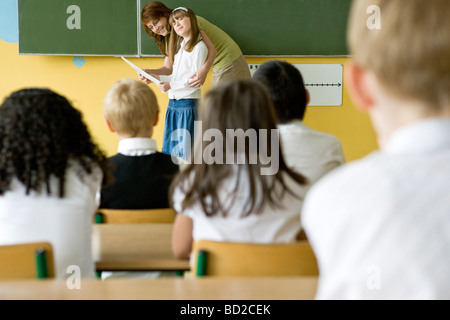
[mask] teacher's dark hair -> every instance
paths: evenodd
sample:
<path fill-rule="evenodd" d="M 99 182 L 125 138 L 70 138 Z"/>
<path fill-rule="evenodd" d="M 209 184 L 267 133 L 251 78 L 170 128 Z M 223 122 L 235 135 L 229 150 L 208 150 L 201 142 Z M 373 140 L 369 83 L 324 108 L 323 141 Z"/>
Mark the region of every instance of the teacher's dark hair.
<path fill-rule="evenodd" d="M 155 34 L 149 27 L 148 29 L 148 24 L 153 22 L 154 20 L 158 20 L 163 17 L 167 19 L 168 27 L 170 27 L 169 23 L 169 19 L 171 14 L 173 10 L 169 8 L 161 2 L 157 1 L 152 1 L 147 3 L 142 10 L 141 15 L 141 20 L 143 27 L 150 38 L 154 38 L 157 45 L 160 51 L 163 55 L 167 55 L 168 45 L 166 42 L 166 37 L 159 35 Z"/>
<path fill-rule="evenodd" d="M 110 174 L 106 156 L 93 141 L 79 111 L 72 107 L 67 99 L 47 89 L 30 88 L 18 91 L 8 96 L 0 107 L 0 196 L 9 191 L 12 180 L 16 178 L 25 186 L 27 196 L 31 191 L 51 193 L 50 178 L 56 177 L 59 187 L 57 191 L 60 198 L 64 198 L 65 192 L 64 188 L 66 171 L 72 161 L 79 162 L 81 169 L 79 175 L 82 180 L 84 175 L 93 173 L 97 166 L 103 173 L 105 183 L 109 180 Z"/>
<path fill-rule="evenodd" d="M 291 64 L 283 61 L 274 60 L 262 64 L 255 73 L 252 78 L 266 85 L 270 92 L 270 96 L 274 104 L 276 113 L 281 123 L 286 123 L 295 120 L 303 120 L 308 100 L 308 95 L 304 85 L 303 79 L 300 71 Z"/>

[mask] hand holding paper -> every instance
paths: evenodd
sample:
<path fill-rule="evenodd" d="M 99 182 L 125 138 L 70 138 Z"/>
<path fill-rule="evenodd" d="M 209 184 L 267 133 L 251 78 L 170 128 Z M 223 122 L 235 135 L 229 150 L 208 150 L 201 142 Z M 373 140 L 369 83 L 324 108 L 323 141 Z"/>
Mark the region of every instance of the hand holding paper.
<path fill-rule="evenodd" d="M 135 65 L 122 56 L 121 58 L 135 70 L 141 75 L 148 79 L 156 84 L 160 84 L 160 81 L 146 72 L 139 68 Z"/>
<path fill-rule="evenodd" d="M 157 85 L 159 89 L 160 89 L 162 93 L 167 93 L 170 89 L 170 83 L 168 82 L 162 82 L 158 85 Z"/>

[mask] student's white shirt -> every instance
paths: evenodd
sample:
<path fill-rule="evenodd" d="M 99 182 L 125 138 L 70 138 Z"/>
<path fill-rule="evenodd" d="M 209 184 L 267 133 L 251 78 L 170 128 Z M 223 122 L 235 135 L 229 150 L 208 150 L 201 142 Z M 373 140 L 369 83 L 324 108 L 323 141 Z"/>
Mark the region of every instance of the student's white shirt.
<path fill-rule="evenodd" d="M 156 140 L 149 138 L 130 138 L 126 139 L 119 140 L 118 149 L 118 153 L 127 156 L 144 156 L 153 154 L 158 152 L 158 146 Z M 184 167 L 186 160 L 172 155 L 172 159 L 176 164 L 180 165 L 180 168 Z M 100 192 L 98 196 L 100 200 Z"/>
<path fill-rule="evenodd" d="M 68 266 L 79 266 L 82 277 L 95 277 L 95 268 L 91 250 L 91 237 L 94 212 L 97 208 L 96 194 L 102 182 L 102 175 L 99 169 L 94 170 L 94 174 L 88 175 L 83 172 L 83 181 L 79 178 L 79 174 L 82 169 L 79 165 L 72 165 L 66 175 L 65 189 L 66 195 L 62 200 L 56 195 L 57 179 L 51 179 L 52 196 L 48 196 L 46 192 L 38 194 L 34 192 L 27 196 L 24 185 L 15 178 L 12 183 L 12 189 L 0 197 L 0 245 L 9 245 L 30 242 L 50 242 L 53 247 L 55 264 L 55 275 L 59 278 L 66 278 L 73 274 L 67 272 Z"/>
<path fill-rule="evenodd" d="M 317 299 L 450 299 L 450 157 L 450 120 L 430 119 L 413 124 L 398 130 L 391 139 L 385 150 L 374 153 L 361 160 L 335 170 L 312 187 L 305 200 L 302 223 L 319 260 L 320 278 Z"/>
<path fill-rule="evenodd" d="M 278 125 L 284 156 L 288 166 L 307 177 L 311 183 L 314 183 L 327 173 L 345 163 L 345 158 L 340 141 L 334 136 L 330 134 L 314 130 L 307 126 L 301 120 L 297 120 L 284 124 Z"/>
<path fill-rule="evenodd" d="M 171 76 L 160 76 L 160 82 L 169 82 L 171 87 L 169 91 L 169 98 L 178 100 L 183 99 L 199 99 L 201 96 L 201 88 L 193 88 L 189 87 L 188 82 L 191 76 L 203 66 L 206 60 L 208 54 L 208 50 L 204 42 L 200 41 L 194 48 L 192 52 L 188 52 L 184 50 L 185 42 L 183 39 L 180 50 L 176 54 L 174 58 L 173 72 Z"/>
<path fill-rule="evenodd" d="M 126 139 L 119 140 L 118 149 L 118 153 L 127 156 L 144 156 L 156 153 L 157 151 L 157 144 L 156 140 L 149 138 L 130 138 Z"/>
<path fill-rule="evenodd" d="M 203 211 L 201 205 L 197 204 L 183 211 L 180 205 L 184 199 L 184 193 L 178 186 L 175 190 L 173 198 L 174 206 L 175 210 L 193 220 L 193 240 L 200 240 L 257 243 L 290 243 L 295 241 L 297 236 L 301 230 L 300 219 L 300 213 L 306 187 L 299 185 L 290 178 L 286 176 L 286 183 L 297 197 L 286 192 L 284 196 L 281 200 L 283 208 L 272 208 L 267 205 L 260 214 L 253 213 L 246 217 L 241 217 L 243 212 L 244 206 L 249 196 L 248 188 L 249 184 L 248 178 L 246 174 L 242 173 L 237 192 L 235 198 L 233 195 L 237 177 L 237 165 L 234 165 L 236 175 L 223 181 L 218 181 L 220 190 L 219 194 L 219 198 L 226 208 L 230 208 L 228 216 L 224 217 L 220 214 L 208 218 Z M 277 186 L 277 190 L 280 191 L 280 186 Z M 275 198 L 279 200 L 280 196 Z"/>

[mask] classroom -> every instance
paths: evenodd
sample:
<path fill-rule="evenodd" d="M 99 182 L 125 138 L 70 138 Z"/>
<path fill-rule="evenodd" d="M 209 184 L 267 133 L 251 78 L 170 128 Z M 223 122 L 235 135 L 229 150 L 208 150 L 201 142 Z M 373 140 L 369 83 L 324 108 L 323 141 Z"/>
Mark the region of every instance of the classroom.
<path fill-rule="evenodd" d="M 124 58 L 141 69 L 157 70 L 168 62 L 141 24 L 141 11 L 150 0 L 60 0 L 57 5 L 50 0 L 2 0 L 0 7 L 0 95 L 2 103 L 14 91 L 29 88 L 47 88 L 65 97 L 80 112 L 93 140 L 107 158 L 116 155 L 121 144 L 104 118 L 104 98 L 112 86 L 122 79 L 139 79 L 138 73 L 120 58 Z M 173 315 L 207 312 L 212 317 L 221 313 L 219 304 L 193 304 L 192 300 L 242 300 L 241 309 L 258 306 L 265 310 L 275 310 L 260 303 L 251 303 L 247 300 L 267 300 L 276 306 L 275 300 L 315 300 L 318 286 L 318 275 L 291 276 L 287 274 L 253 277 L 202 277 L 199 270 L 202 249 L 194 246 L 197 277 L 193 274 L 192 262 L 187 259 L 176 259 L 172 256 L 173 222 L 180 205 L 157 213 L 158 217 L 152 222 L 129 209 L 127 218 L 116 216 L 107 209 L 97 211 L 94 217 L 92 239 L 97 275 L 97 279 L 79 279 L 79 272 L 76 268 L 69 271 L 65 279 L 4 281 L 0 276 L 0 300 L 159 300 L 178 301 L 189 300 L 191 304 L 185 303 L 174 304 Z M 233 6 L 229 1 L 211 0 L 161 0 L 167 7 L 187 12 L 187 8 L 226 31 L 239 46 L 253 76 L 260 66 L 272 61 L 282 61 L 297 67 L 302 73 L 313 103 L 307 106 L 303 123 L 312 129 L 335 136 L 341 142 L 346 164 L 357 163 L 380 150 L 380 140 L 369 114 L 357 106 L 349 91 L 349 76 L 351 57 L 347 47 L 346 31 L 352 0 L 305 0 L 294 3 L 290 0 L 237 0 Z M 159 107 L 159 119 L 151 132 L 160 153 L 165 139 L 165 117 L 173 99 L 156 84 L 148 84 L 154 93 Z M 101 279 L 101 272 L 135 272 L 146 273 L 167 272 L 172 276 L 137 278 Z M 211 67 L 201 90 L 201 100 L 215 89 Z M 379 270 L 375 264 L 366 270 L 367 286 L 377 286 Z M 368 25 L 376 29 L 380 12 L 372 5 L 365 14 Z M 237 260 L 246 260 L 254 253 L 235 253 L 231 247 L 227 252 Z M 332 92 L 330 105 L 317 102 L 327 98 L 328 92 Z M 295 311 L 296 304 L 289 304 L 284 314 Z M 287 262 L 279 251 L 279 266 Z M 151 241 L 154 246 L 152 253 L 145 244 Z M 350 201 L 350 196 L 345 196 L 341 201 Z M 158 20 L 148 28 L 159 24 Z"/>
<path fill-rule="evenodd" d="M 110 133 L 104 122 L 102 108 L 104 96 L 111 85 L 119 79 L 128 77 L 136 78 L 136 72 L 117 58 L 113 57 L 91 56 L 58 56 L 18 55 L 17 21 L 15 12 L 10 13 L 2 10 L 5 16 L 1 23 L 10 22 L 8 26 L 2 27 L 2 32 L 6 33 L 1 40 L 2 71 L 1 76 L 1 96 L 5 97 L 16 89 L 33 86 L 42 87 L 49 87 L 64 94 L 71 99 L 78 109 L 82 111 L 86 121 L 94 137 L 108 154 L 114 154 L 117 149 L 117 141 Z M 315 129 L 330 133 L 339 138 L 343 145 L 346 159 L 350 161 L 358 159 L 377 149 L 377 145 L 374 133 L 367 116 L 356 109 L 345 91 L 345 81 L 344 84 L 342 107 L 319 107 L 309 108 L 306 123 Z M 320 57 L 313 56 L 295 57 L 263 57 L 254 56 L 246 58 L 249 64 L 261 64 L 267 61 L 278 58 L 293 64 L 340 64 L 345 65 L 347 58 L 330 56 Z M 159 67 L 162 63 L 163 57 L 130 58 L 131 62 L 143 68 L 153 69 Z M 154 137 L 161 147 L 164 123 L 160 122 L 155 129 Z M 168 102 L 168 97 L 155 89 L 160 107 L 165 108 Z M 14 6 L 16 1 L 7 0 L 2 5 L 9 10 L 18 9 Z M 210 78 L 208 78 L 202 90 L 206 92 L 210 89 Z M 86 79 L 91 79 L 93 85 L 86 86 Z M 160 111 L 164 115 L 164 108 Z M 71 16 L 65 13 L 66 18 Z"/>

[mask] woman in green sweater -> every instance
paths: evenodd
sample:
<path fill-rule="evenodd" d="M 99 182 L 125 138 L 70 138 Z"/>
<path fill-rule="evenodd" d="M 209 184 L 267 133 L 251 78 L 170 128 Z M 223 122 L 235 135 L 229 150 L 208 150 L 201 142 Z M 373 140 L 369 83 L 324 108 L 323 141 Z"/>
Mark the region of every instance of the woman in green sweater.
<path fill-rule="evenodd" d="M 208 49 L 208 57 L 203 67 L 193 74 L 189 82 L 190 87 L 199 87 L 203 85 L 205 81 L 210 68 L 213 68 L 212 86 L 214 87 L 223 81 L 251 78 L 249 68 L 240 48 L 231 37 L 218 27 L 201 17 L 197 16 L 197 20 L 201 35 Z M 143 9 L 141 15 L 141 19 L 143 26 L 150 38 L 154 38 L 161 52 L 165 57 L 164 66 L 159 69 L 153 70 L 145 70 L 146 72 L 158 75 L 171 75 L 172 69 L 167 52 L 170 35 L 172 28 L 169 24 L 169 17 L 173 10 L 169 8 L 159 1 L 150 1 Z M 150 83 L 150 81 L 141 76 L 140 79 Z"/>

